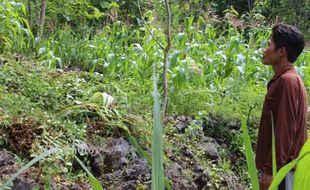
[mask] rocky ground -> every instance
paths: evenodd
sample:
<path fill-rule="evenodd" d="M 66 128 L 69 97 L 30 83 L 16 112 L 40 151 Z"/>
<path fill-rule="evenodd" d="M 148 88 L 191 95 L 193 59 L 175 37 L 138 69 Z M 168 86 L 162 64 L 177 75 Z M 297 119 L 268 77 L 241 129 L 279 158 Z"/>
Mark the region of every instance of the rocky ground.
<path fill-rule="evenodd" d="M 197 119 L 187 116 L 170 117 L 166 120 L 165 135 L 165 176 L 169 179 L 172 189 L 192 190 L 197 189 L 245 189 L 245 183 L 239 167 L 244 167 L 244 157 L 240 149 L 236 149 L 233 145 L 232 139 L 234 135 L 238 135 L 240 127 L 238 121 L 223 121 L 209 113 L 209 116 L 201 119 Z M 121 190 L 130 189 L 150 189 L 151 185 L 151 171 L 146 159 L 139 156 L 127 137 L 118 133 L 113 135 L 105 140 L 104 146 L 97 146 L 89 142 L 85 142 L 77 147 L 76 153 L 79 157 L 91 170 L 94 176 L 100 180 L 106 189 L 117 189 Z M 34 187 L 43 189 L 42 182 L 40 176 L 40 169 L 35 165 L 24 174 L 18 177 L 14 182 L 13 189 L 20 190 L 32 189 Z M 2 150 L 0 153 L 0 177 L 3 179 L 16 172 L 20 165 L 16 164 L 13 154 L 8 151 Z M 68 182 L 63 175 L 63 178 L 51 180 L 51 189 L 91 189 L 91 186 L 85 181 Z M 21 143 L 17 143 L 17 135 L 9 136 L 9 150 L 15 150 Z M 18 131 L 30 140 L 34 137 L 27 133 L 27 122 L 34 122 L 26 120 L 23 127 L 23 131 Z M 73 160 L 71 173 L 82 171 L 80 166 Z M 20 126 L 14 125 L 14 130 L 21 130 Z M 27 146 L 21 148 L 26 156 Z M 31 147 L 31 140 L 29 144 L 25 143 Z M 82 150 L 84 153 L 80 154 Z"/>

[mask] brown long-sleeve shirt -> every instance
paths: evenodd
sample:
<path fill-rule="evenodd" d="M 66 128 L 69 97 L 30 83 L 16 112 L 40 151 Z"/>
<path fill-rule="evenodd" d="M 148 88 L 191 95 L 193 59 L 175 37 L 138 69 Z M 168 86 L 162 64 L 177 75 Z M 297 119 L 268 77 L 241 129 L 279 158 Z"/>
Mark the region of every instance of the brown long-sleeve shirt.
<path fill-rule="evenodd" d="M 293 65 L 287 65 L 277 73 L 276 73 L 272 79 L 268 84 L 268 91 L 265 98 L 259 129 L 256 151 L 256 168 L 270 174 L 272 173 L 272 130 L 271 111 L 272 112 L 274 121 L 276 148 L 277 168 L 280 168 L 297 157 L 301 149 L 307 138 L 307 94 L 302 80 L 295 70 Z"/>

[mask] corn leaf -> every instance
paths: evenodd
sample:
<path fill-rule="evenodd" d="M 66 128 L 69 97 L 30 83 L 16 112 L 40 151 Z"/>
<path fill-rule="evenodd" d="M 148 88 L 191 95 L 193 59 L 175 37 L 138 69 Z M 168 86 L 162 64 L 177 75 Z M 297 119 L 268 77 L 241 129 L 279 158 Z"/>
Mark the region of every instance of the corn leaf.
<path fill-rule="evenodd" d="M 272 183 L 269 188 L 269 190 L 277 190 L 279 185 L 285 177 L 295 166 L 298 160 L 299 159 L 296 159 L 294 160 L 280 169 L 276 176 L 273 177 L 273 179 Z"/>
<path fill-rule="evenodd" d="M 274 119 L 272 111 L 270 111 L 272 126 L 272 170 L 273 176 L 274 178 L 277 174 L 277 169 L 276 156 L 276 152 L 275 137 Z"/>
<path fill-rule="evenodd" d="M 292 189 L 304 190 L 308 190 L 310 187 L 310 164 L 310 138 L 305 144 L 302 149 L 300 153 L 298 158 L 298 162 L 296 165 L 296 170 L 294 176 L 294 188 Z"/>
<path fill-rule="evenodd" d="M 282 167 L 274 178 L 271 185 L 270 184 L 269 190 L 277 190 L 279 185 L 288 173 L 296 166 L 296 170 L 294 174 L 294 188 L 292 189 L 304 190 L 308 190 L 310 187 L 310 180 L 309 182 L 310 176 L 310 140 L 308 140 L 303 147 L 299 154 L 298 158 L 292 161 L 286 165 Z"/>
<path fill-rule="evenodd" d="M 159 94 L 157 86 L 155 67 L 154 68 L 153 75 L 154 95 L 153 93 L 154 99 L 154 114 L 153 112 L 154 122 L 152 140 L 152 190 L 163 190 L 164 188 L 164 182 L 163 161 L 163 130 L 161 120 L 160 111 Z"/>
<path fill-rule="evenodd" d="M 99 181 L 97 180 L 87 168 L 77 156 L 75 156 L 75 158 L 80 165 L 84 170 L 87 173 L 89 181 L 92 185 L 93 186 L 93 190 L 103 190 L 103 188 Z"/>
<path fill-rule="evenodd" d="M 246 123 L 246 119 L 244 115 L 241 119 L 241 123 L 243 135 L 243 139 L 245 147 L 245 153 L 247 161 L 247 165 L 249 173 L 252 186 L 253 190 L 259 190 L 259 185 L 258 180 L 257 171 L 254 160 L 253 154 L 253 150 L 251 144 L 250 138 L 247 127 Z"/>

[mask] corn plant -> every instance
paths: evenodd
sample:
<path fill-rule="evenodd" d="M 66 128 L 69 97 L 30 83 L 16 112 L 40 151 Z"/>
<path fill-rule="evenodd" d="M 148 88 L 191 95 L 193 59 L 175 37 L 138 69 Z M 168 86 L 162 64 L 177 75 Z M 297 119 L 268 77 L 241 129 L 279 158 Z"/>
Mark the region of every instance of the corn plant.
<path fill-rule="evenodd" d="M 188 91 L 197 94 L 197 90 L 192 90 L 194 85 L 198 90 L 202 88 L 220 93 L 227 92 L 231 94 L 239 92 L 242 87 L 248 85 L 263 85 L 268 82 L 272 74 L 271 70 L 267 68 L 261 63 L 262 51 L 266 44 L 269 35 L 268 28 L 251 28 L 247 30 L 248 37 L 245 36 L 245 30 L 240 31 L 228 25 L 228 28 L 223 35 L 218 34 L 224 29 L 206 22 L 204 18 L 199 18 L 196 24 L 192 16 L 184 19 L 184 29 L 180 29 L 178 34 L 173 35 L 172 45 L 173 51 L 168 58 L 169 66 L 168 79 L 169 83 L 170 111 L 189 110 L 185 108 L 179 108 L 185 104 L 179 102 L 179 96 L 184 91 Z M 52 35 L 44 41 L 37 45 L 37 52 L 41 48 L 46 49 L 40 55 L 41 61 L 51 68 L 59 67 L 69 65 L 93 72 L 97 71 L 103 73 L 106 78 L 113 77 L 128 77 L 133 78 L 137 81 L 144 81 L 152 77 L 152 64 L 162 62 L 162 57 L 163 51 L 156 43 L 148 33 L 145 33 L 145 28 L 134 27 L 128 26 L 120 22 L 116 22 L 112 24 L 105 26 L 95 35 L 89 32 L 84 36 L 75 32 L 69 27 Z M 305 51 L 300 57 L 295 65 L 305 81 L 306 87 L 309 82 L 308 78 L 309 69 L 307 63 L 309 59 L 309 52 Z M 157 36 L 160 41 L 164 40 L 164 33 L 160 28 L 149 28 Z M 217 97 L 212 97 L 207 103 L 211 105 L 217 100 Z M 162 70 L 159 70 L 159 77 L 163 76 Z M 159 81 L 160 86 L 159 91 L 162 91 L 162 85 Z M 158 64 L 158 70 L 162 65 Z M 198 101 L 194 97 L 192 101 Z M 143 82 L 140 83 L 144 86 Z"/>
<path fill-rule="evenodd" d="M 2 44 L 0 47 L 0 51 L 9 51 L 14 50 L 20 52 L 22 52 L 29 48 L 31 44 L 33 39 L 33 35 L 27 20 L 22 16 L 26 16 L 26 11 L 25 7 L 22 3 L 18 3 L 13 1 L 3 0 L 5 1 L 0 2 L 0 44 Z"/>

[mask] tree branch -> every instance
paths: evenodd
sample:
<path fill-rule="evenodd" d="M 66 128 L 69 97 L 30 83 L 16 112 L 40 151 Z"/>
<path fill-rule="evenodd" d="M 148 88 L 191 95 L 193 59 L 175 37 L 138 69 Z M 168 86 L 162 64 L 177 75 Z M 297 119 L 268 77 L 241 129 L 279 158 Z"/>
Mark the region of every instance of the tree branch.
<path fill-rule="evenodd" d="M 169 4 L 169 0 L 165 0 L 165 5 L 168 19 L 167 24 L 167 31 L 166 36 L 167 44 L 164 50 L 164 56 L 163 75 L 163 86 L 164 84 L 163 107 L 162 115 L 163 121 L 166 114 L 168 105 L 168 82 L 167 78 L 168 62 L 168 56 L 171 46 L 171 12 Z"/>
<path fill-rule="evenodd" d="M 140 14 L 141 19 L 145 27 L 152 37 L 155 42 L 160 46 L 160 48 L 164 50 L 165 49 L 164 47 L 154 35 L 151 31 L 144 19 L 143 16 L 140 6 L 139 0 L 137 0 L 138 9 Z"/>

